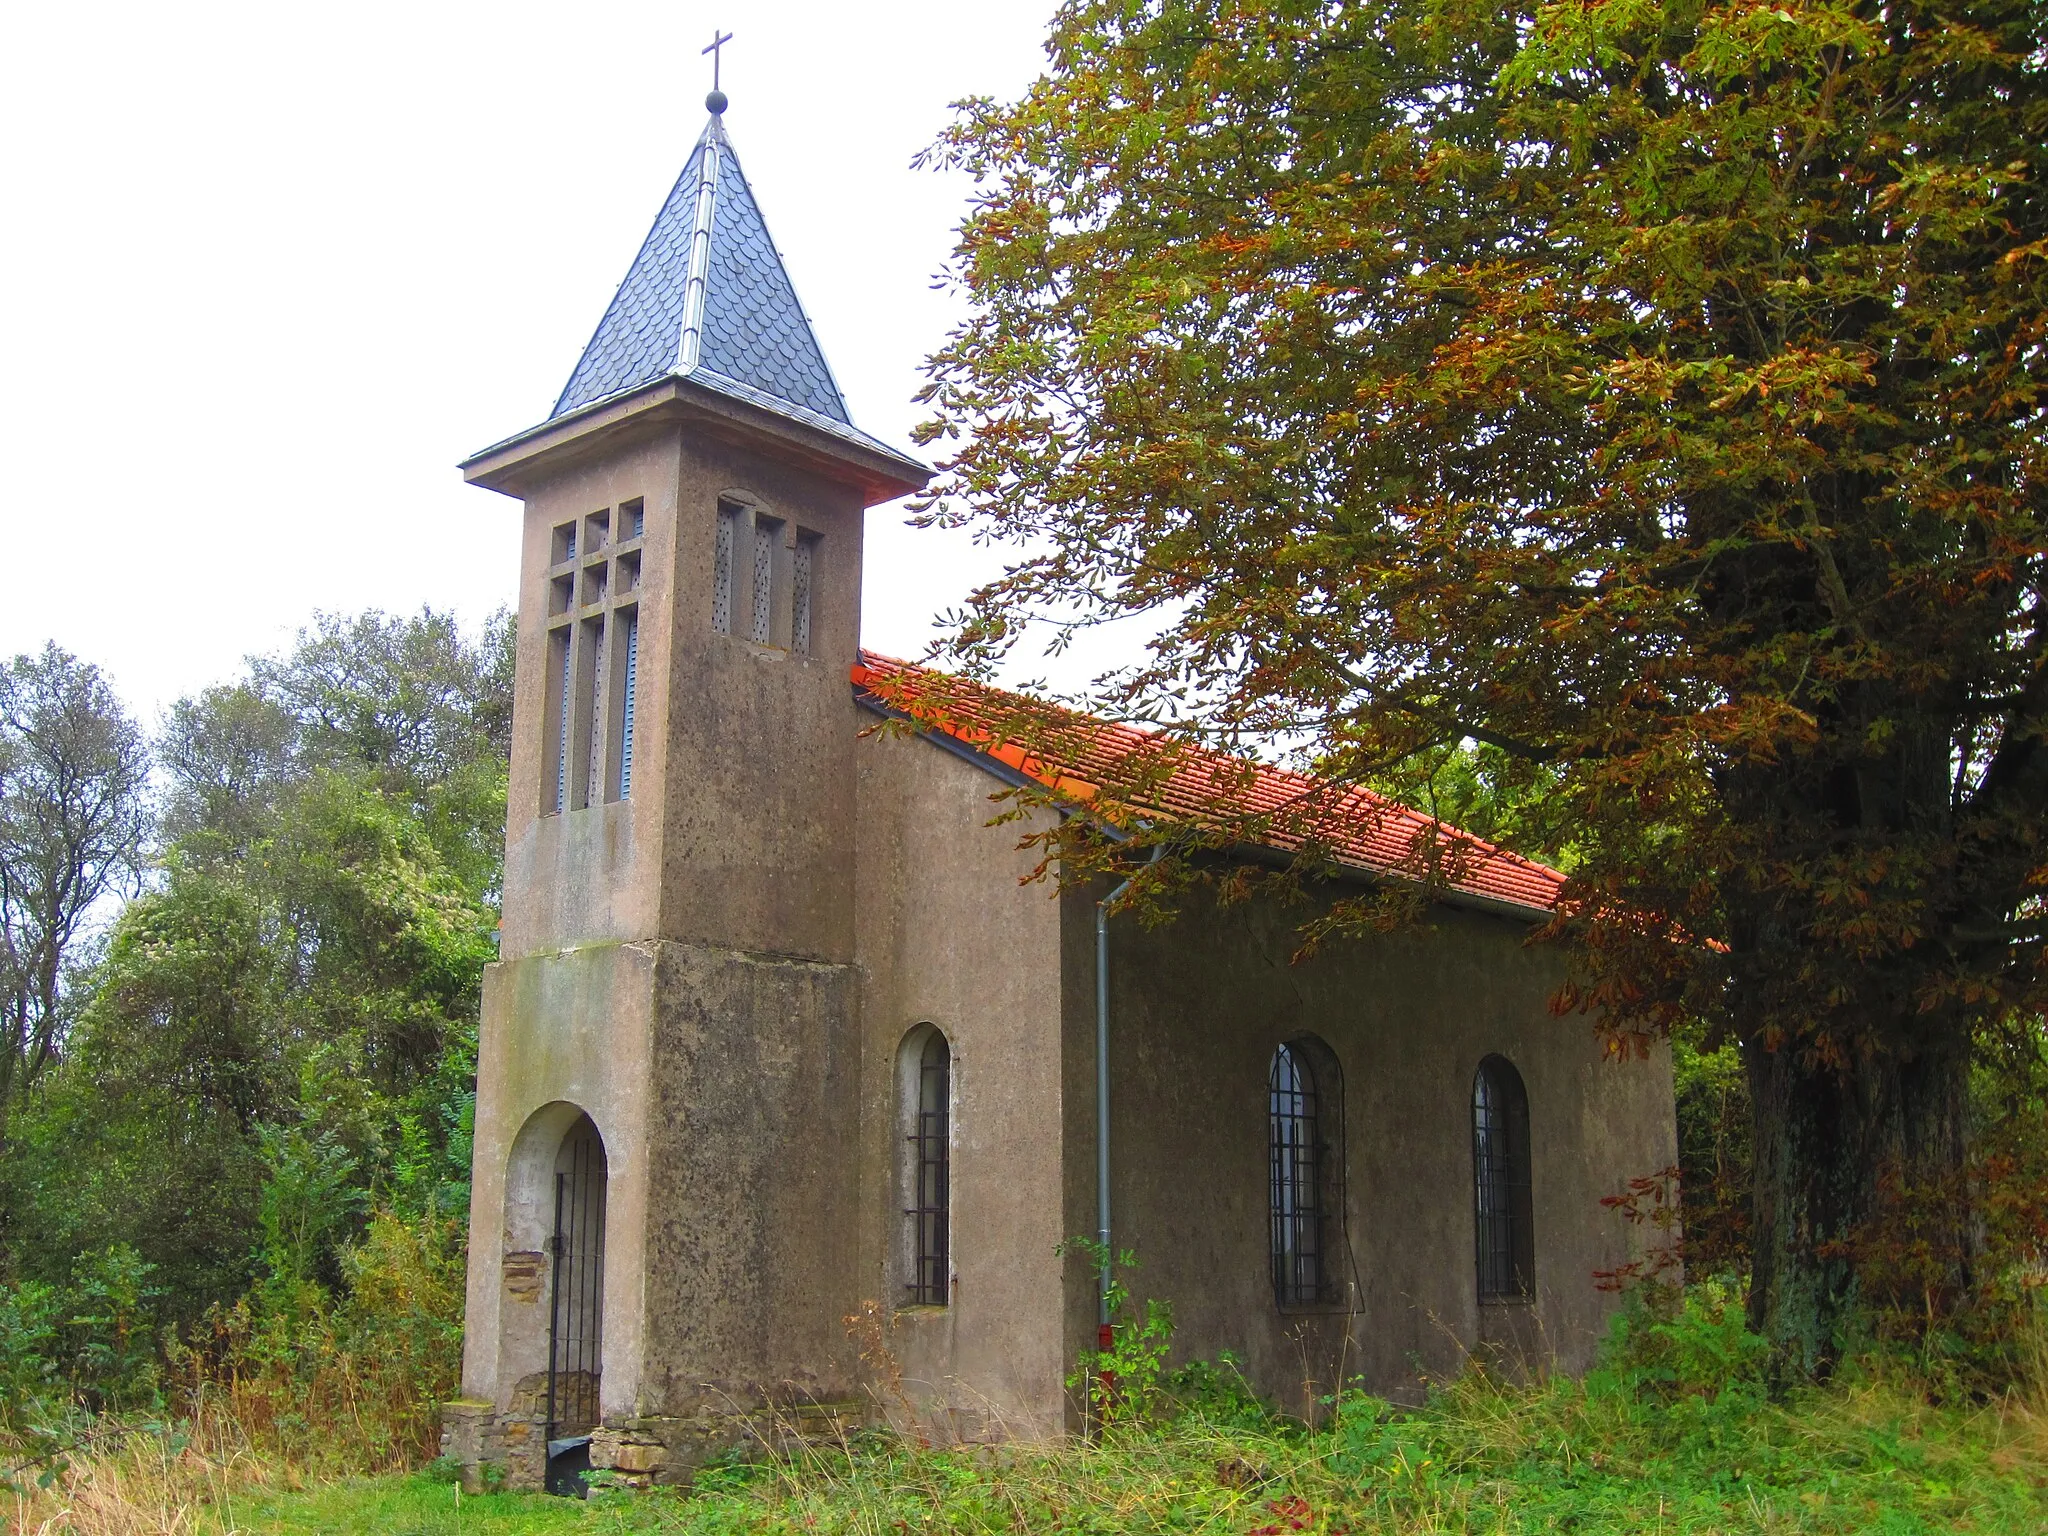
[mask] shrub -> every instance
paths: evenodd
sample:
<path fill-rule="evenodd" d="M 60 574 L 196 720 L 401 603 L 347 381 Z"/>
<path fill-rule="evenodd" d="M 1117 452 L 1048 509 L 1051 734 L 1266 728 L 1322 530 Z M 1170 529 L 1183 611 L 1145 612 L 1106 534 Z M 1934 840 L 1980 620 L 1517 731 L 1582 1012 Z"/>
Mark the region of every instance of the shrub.
<path fill-rule="evenodd" d="M 64 1310 L 61 1296 L 55 1288 L 31 1280 L 0 1288 L 0 1428 L 18 1432 L 32 1408 L 62 1390 L 58 1366 L 60 1321 Z"/>
<path fill-rule="evenodd" d="M 1152 1418 L 1161 1405 L 1161 1382 L 1174 1328 L 1170 1302 L 1148 1297 L 1141 1310 L 1135 1307 L 1124 1275 L 1138 1266 L 1134 1252 L 1121 1249 L 1112 1260 L 1109 1250 L 1098 1240 L 1078 1236 L 1061 1247 L 1076 1249 L 1086 1255 L 1097 1272 L 1108 1271 L 1107 1312 L 1110 1319 L 1107 1346 L 1082 1352 L 1066 1385 L 1089 1402 L 1096 1422 L 1105 1429 L 1142 1424 Z"/>
<path fill-rule="evenodd" d="M 117 1413 L 154 1410 L 161 1406 L 158 1341 L 153 1325 L 156 1290 L 150 1283 L 151 1266 L 124 1244 L 80 1255 L 62 1287 L 25 1279 L 0 1289 L 0 1427 L 16 1434 L 39 1433 L 74 1410 Z"/>

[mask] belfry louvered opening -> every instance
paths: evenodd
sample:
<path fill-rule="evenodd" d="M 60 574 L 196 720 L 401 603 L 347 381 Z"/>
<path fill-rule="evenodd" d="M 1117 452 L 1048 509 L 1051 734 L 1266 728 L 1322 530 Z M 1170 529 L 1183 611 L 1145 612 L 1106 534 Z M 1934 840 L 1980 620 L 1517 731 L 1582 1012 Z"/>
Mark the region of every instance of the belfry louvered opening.
<path fill-rule="evenodd" d="M 635 499 L 607 508 L 555 527 L 550 537 L 550 566 L 546 575 L 544 707 L 541 802 L 543 814 L 560 814 L 623 799 L 630 795 L 639 661 L 638 605 L 646 518 L 642 501 Z"/>
<path fill-rule="evenodd" d="M 814 577 L 819 539 L 816 534 L 800 530 L 794 546 L 791 588 L 791 648 L 796 652 L 808 655 L 812 650 L 812 621 Z"/>
<path fill-rule="evenodd" d="M 713 535 L 710 579 L 712 631 L 762 646 L 806 655 L 811 652 L 815 630 L 814 614 L 820 569 L 820 535 L 761 509 L 748 493 L 736 491 L 718 499 Z"/>
<path fill-rule="evenodd" d="M 776 640 L 776 616 L 783 537 L 783 522 L 755 513 L 754 524 L 750 614 L 748 635 L 756 644 L 769 645 Z"/>

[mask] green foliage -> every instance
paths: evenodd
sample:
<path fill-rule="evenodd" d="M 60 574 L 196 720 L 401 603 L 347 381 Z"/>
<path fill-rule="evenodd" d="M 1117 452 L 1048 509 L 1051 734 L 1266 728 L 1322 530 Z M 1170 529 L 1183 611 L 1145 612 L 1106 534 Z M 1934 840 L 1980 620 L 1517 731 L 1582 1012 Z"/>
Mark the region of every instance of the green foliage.
<path fill-rule="evenodd" d="M 156 1287 L 151 1284 L 151 1267 L 131 1248 L 120 1245 L 78 1256 L 60 1286 L 29 1280 L 0 1287 L 0 1428 L 34 1444 L 54 1444 L 54 1430 L 78 1410 L 122 1414 L 161 1407 L 160 1354 L 155 1322 Z"/>
<path fill-rule="evenodd" d="M 427 1449 L 429 1405 L 451 1387 L 459 1353 L 462 1260 L 481 974 L 494 952 L 511 671 L 509 619 L 498 617 L 477 642 L 431 610 L 416 617 L 323 617 L 284 655 L 252 661 L 247 678 L 180 703 L 159 746 L 170 784 L 159 879 L 121 912 L 87 978 L 62 1051 L 13 1125 L 4 1189 L 7 1253 L 19 1278 L 0 1326 L 0 1372 L 96 1410 L 128 1411 L 150 1394 L 160 1366 L 188 1403 L 227 1391 L 269 1447 L 299 1458 L 355 1457 L 360 1465 L 399 1465 Z M 179 1335 L 166 1358 L 156 1348 L 163 1327 Z"/>
<path fill-rule="evenodd" d="M 309 1137 L 302 1128 L 265 1126 L 258 1133 L 266 1175 L 258 1205 L 258 1223 L 261 1234 L 260 1254 L 270 1284 L 291 1287 L 313 1283 L 320 1260 L 339 1248 L 338 1237 L 349 1229 L 366 1195 L 355 1183 L 357 1160 L 336 1142 L 331 1132 Z"/>
<path fill-rule="evenodd" d="M 434 1453 L 437 1405 L 455 1391 L 460 1371 L 466 1255 L 466 1225 L 459 1219 L 431 1212 L 406 1215 L 386 1206 L 372 1212 L 360 1237 L 340 1250 L 332 1286 L 275 1269 L 231 1307 L 216 1308 L 181 1360 L 202 1399 L 208 1397 L 262 1453 L 294 1466 L 329 1473 L 389 1470 L 422 1463 Z M 288 1246 L 283 1259 L 294 1263 L 298 1250 Z"/>
<path fill-rule="evenodd" d="M 1174 1417 L 1220 1428 L 1258 1428 L 1271 1421 L 1271 1407 L 1258 1395 L 1244 1375 L 1238 1357 L 1226 1349 L 1213 1361 L 1195 1359 L 1168 1371 L 1163 1381 L 1163 1397 Z"/>
<path fill-rule="evenodd" d="M 1441 744 L 1415 753 L 1384 772 L 1367 776 L 1368 784 L 1460 830 L 1570 873 L 1582 861 L 1577 811 L 1563 793 L 1563 773 L 1554 763 L 1536 762 L 1483 743 L 1461 741 Z"/>
<path fill-rule="evenodd" d="M 478 642 L 465 638 L 448 616 L 426 609 L 412 619 L 369 612 L 351 618 L 321 614 L 285 656 L 253 658 L 247 680 L 206 690 L 174 707 L 160 752 L 174 780 L 165 822 L 174 839 L 195 858 L 237 858 L 286 812 L 293 791 L 321 772 L 359 779 L 409 813 L 468 889 L 494 894 L 502 854 L 505 762 L 509 748 L 512 674 L 512 618 L 508 611 L 492 616 Z"/>
<path fill-rule="evenodd" d="M 102 904 L 131 891 L 149 831 L 148 753 L 141 733 L 99 671 L 49 643 L 39 655 L 20 655 L 0 666 L 0 1151 L 4 1151 L 10 1117 L 60 1055 L 81 1000 L 91 992 L 80 976 L 89 970 Z M 0 1264 L 5 1260 L 5 1208 L 0 1206 Z"/>
<path fill-rule="evenodd" d="M 2048 1507 L 2026 1478 L 1996 1471 L 2041 1454 L 2027 1418 L 2002 1427 L 1986 1417 L 1930 1411 L 1912 1397 L 1870 1387 L 1801 1392 L 1784 1404 L 1769 1400 L 1770 1344 L 1747 1328 L 1735 1293 L 1711 1285 L 1690 1292 L 1679 1310 L 1660 1316 L 1636 1306 L 1617 1318 L 1598 1367 L 1582 1384 L 1560 1379 L 1518 1389 L 1475 1373 L 1440 1387 L 1419 1413 L 1347 1411 L 1340 1419 L 1338 1463 L 1393 1529 L 1451 1501 L 1458 1490 L 1512 1490 L 1512 1515 L 1500 1530 L 1629 1529 L 1842 1531 L 1958 1528 L 2022 1531 Z"/>
<path fill-rule="evenodd" d="M 1161 1404 L 1162 1378 L 1174 1331 L 1171 1303 L 1147 1297 L 1141 1309 L 1135 1307 L 1125 1276 L 1139 1266 L 1134 1253 L 1123 1249 L 1114 1254 L 1096 1238 L 1074 1237 L 1060 1247 L 1059 1252 L 1077 1251 L 1087 1258 L 1095 1272 L 1109 1275 L 1106 1297 L 1110 1333 L 1107 1347 L 1082 1352 L 1065 1384 L 1090 1404 L 1098 1426 L 1112 1430 L 1145 1423 L 1155 1415 Z"/>
<path fill-rule="evenodd" d="M 1731 1043 L 1708 1049 L 1699 1043 L 1696 1030 L 1680 1030 L 1671 1041 L 1683 1202 L 1684 1250 L 1689 1273 L 1697 1277 L 1746 1275 L 1749 1265 L 1749 1215 L 1752 1183 L 1752 1107 L 1739 1053 Z"/>
<path fill-rule="evenodd" d="M 1598 1368 L 1588 1376 L 1584 1388 L 1589 1394 L 1620 1393 L 1638 1402 L 1668 1406 L 1682 1398 L 1718 1399 L 1731 1394 L 1753 1408 L 1761 1405 L 1767 1388 L 1768 1343 L 1748 1328 L 1738 1289 L 1717 1281 L 1685 1290 L 1675 1307 L 1659 1308 L 1637 1298 L 1614 1317 Z"/>
<path fill-rule="evenodd" d="M 3 1427 L 19 1430 L 21 1420 L 60 1391 L 59 1361 L 61 1352 L 58 1341 L 64 1301 L 54 1287 L 30 1280 L 0 1287 L 0 1414 L 6 1415 Z"/>
<path fill-rule="evenodd" d="M 154 1328 L 156 1288 L 150 1282 L 152 1267 L 131 1247 L 117 1245 L 83 1256 L 75 1261 L 65 1295 L 67 1312 L 61 1337 L 67 1376 L 88 1407 L 98 1412 L 121 1413 L 160 1406 L 158 1351 Z"/>

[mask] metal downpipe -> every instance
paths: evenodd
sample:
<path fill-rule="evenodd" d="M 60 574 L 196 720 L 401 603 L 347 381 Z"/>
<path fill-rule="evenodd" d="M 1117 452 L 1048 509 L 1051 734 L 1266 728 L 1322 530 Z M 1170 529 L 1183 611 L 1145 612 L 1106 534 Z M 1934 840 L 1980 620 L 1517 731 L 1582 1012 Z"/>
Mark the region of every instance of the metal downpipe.
<path fill-rule="evenodd" d="M 1129 889 L 1134 876 L 1125 879 L 1096 904 L 1096 1067 L 1098 1240 L 1103 1255 L 1098 1280 L 1098 1347 L 1106 1351 L 1112 1343 L 1109 1295 L 1112 1279 L 1110 1176 L 1109 1010 L 1107 909 Z M 1157 863 L 1165 848 L 1156 845 L 1148 862 Z"/>

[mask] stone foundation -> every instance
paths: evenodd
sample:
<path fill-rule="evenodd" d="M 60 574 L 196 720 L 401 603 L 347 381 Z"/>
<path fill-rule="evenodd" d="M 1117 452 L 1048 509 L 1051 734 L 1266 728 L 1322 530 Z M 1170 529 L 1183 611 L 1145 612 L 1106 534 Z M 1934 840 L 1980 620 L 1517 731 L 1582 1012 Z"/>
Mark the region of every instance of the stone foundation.
<path fill-rule="evenodd" d="M 839 1444 L 867 1421 L 866 1404 L 857 1401 L 762 1406 L 746 1413 L 712 1409 L 685 1416 L 612 1417 L 591 1433 L 591 1468 L 610 1473 L 613 1486 L 688 1485 L 697 1469 L 716 1456 L 737 1450 L 765 1455 L 784 1454 L 805 1445 Z M 493 1404 L 457 1399 L 442 1405 L 441 1454 L 461 1466 L 463 1486 L 471 1491 L 482 1490 L 484 1464 L 503 1466 L 507 1490 L 534 1491 L 543 1487 L 546 1467 L 545 1424 L 529 1412 L 496 1413 Z"/>
<path fill-rule="evenodd" d="M 482 1468 L 488 1463 L 503 1468 L 505 1489 L 519 1491 L 537 1491 L 543 1486 L 546 1466 L 545 1423 L 540 1416 L 526 1412 L 497 1413 L 493 1404 L 471 1400 L 452 1400 L 441 1405 L 441 1456 L 460 1465 L 463 1489 L 472 1493 L 484 1491 Z"/>

